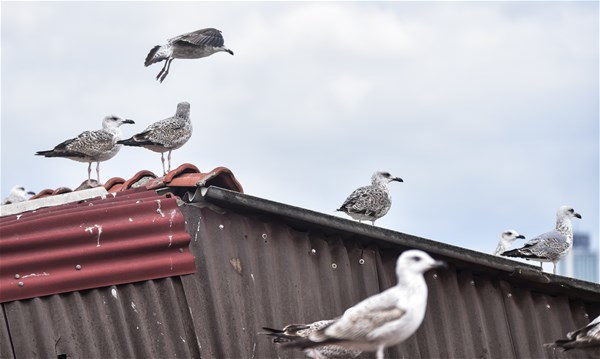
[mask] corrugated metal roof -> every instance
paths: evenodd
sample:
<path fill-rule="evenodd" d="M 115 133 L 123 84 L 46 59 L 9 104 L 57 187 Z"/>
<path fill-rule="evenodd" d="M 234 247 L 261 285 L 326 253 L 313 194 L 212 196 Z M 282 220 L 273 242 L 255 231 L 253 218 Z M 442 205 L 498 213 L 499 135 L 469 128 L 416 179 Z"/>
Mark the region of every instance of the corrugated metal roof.
<path fill-rule="evenodd" d="M 190 237 L 184 226 L 184 218 L 177 205 L 175 197 L 170 195 L 159 196 L 155 191 L 139 190 L 130 190 L 81 202 L 51 207 L 0 218 L 0 252 L 2 256 L 0 263 L 0 302 L 60 293 L 190 273 L 194 272 L 194 262 L 188 248 Z"/>
<path fill-rule="evenodd" d="M 431 358 L 488 358 L 597 357 L 595 352 L 583 351 L 561 353 L 542 346 L 585 324 L 600 312 L 600 285 L 549 274 L 540 274 L 534 266 L 463 249 L 417 237 L 216 188 L 209 188 L 201 197 L 195 187 L 179 187 L 180 198 L 193 199 L 193 203 L 180 204 L 197 269 L 193 274 L 3 303 L 5 331 L 0 329 L 0 339 L 11 341 L 11 349 L 0 352 L 5 357 L 48 357 L 63 353 L 73 357 L 116 357 L 303 358 L 298 350 L 284 351 L 258 332 L 262 326 L 280 326 L 294 322 L 307 322 L 336 316 L 358 301 L 393 285 L 395 260 L 400 252 L 408 248 L 419 248 L 449 263 L 449 269 L 427 273 L 426 278 L 430 292 L 426 317 L 417 333 L 404 343 L 387 350 L 386 358 L 416 357 Z M 363 354 L 360 358 L 374 358 L 373 354 Z"/>

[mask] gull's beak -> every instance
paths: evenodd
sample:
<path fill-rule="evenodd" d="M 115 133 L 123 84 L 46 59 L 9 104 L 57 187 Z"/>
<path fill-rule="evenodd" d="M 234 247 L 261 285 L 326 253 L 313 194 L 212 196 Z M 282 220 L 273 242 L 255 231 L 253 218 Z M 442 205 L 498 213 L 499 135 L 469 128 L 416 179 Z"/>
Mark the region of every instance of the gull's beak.
<path fill-rule="evenodd" d="M 581 219 L 583 217 L 578 213 L 574 213 L 574 217 Z"/>
<path fill-rule="evenodd" d="M 402 178 L 396 177 L 395 177 L 390 180 L 392 181 L 403 182 Z"/>
<path fill-rule="evenodd" d="M 136 123 L 132 120 L 130 119 L 126 119 L 121 123 L 126 124 L 134 124 Z"/>
<path fill-rule="evenodd" d="M 446 268 L 448 267 L 446 262 L 437 260 L 439 261 L 435 261 L 432 265 L 431 268 Z"/>
<path fill-rule="evenodd" d="M 520 239 L 518 238 L 522 239 L 524 239 L 527 238 L 523 235 L 519 235 L 515 238 Z"/>

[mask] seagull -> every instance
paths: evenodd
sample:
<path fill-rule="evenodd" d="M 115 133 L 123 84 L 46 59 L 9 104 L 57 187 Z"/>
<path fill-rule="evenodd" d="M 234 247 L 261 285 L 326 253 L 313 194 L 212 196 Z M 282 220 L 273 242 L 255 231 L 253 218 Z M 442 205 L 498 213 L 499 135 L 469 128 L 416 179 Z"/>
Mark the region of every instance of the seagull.
<path fill-rule="evenodd" d="M 147 67 L 153 64 L 164 60 L 166 62 L 156 78 L 161 82 L 165 79 L 169 72 L 171 62 L 176 58 L 185 59 L 195 59 L 209 56 L 217 52 L 227 52 L 232 55 L 234 55 L 233 51 L 224 47 L 224 40 L 219 30 L 212 28 L 207 28 L 185 34 L 169 39 L 165 45 L 157 45 L 151 49 L 146 58 L 144 64 Z"/>
<path fill-rule="evenodd" d="M 553 262 L 553 273 L 556 274 L 556 263 L 562 259 L 571 250 L 573 242 L 573 235 L 571 218 L 582 218 L 580 214 L 575 212 L 574 208 L 567 206 L 562 206 L 557 210 L 555 230 L 541 234 L 527 242 L 523 247 L 501 253 L 502 256 L 514 257 L 518 257 L 540 261 L 540 270 L 542 270 L 542 262 Z"/>
<path fill-rule="evenodd" d="M 521 235 L 515 231 L 513 230 L 507 230 L 501 233 L 501 238 L 493 254 L 496 255 L 501 255 L 499 254 L 508 250 L 508 249 L 511 245 L 516 239 L 525 239 L 525 236 Z"/>
<path fill-rule="evenodd" d="M 31 196 L 35 195 L 35 193 L 31 191 L 26 191 L 24 187 L 22 186 L 14 186 L 11 190 L 8 196 L 2 201 L 2 205 L 9 204 L 17 203 L 25 201 Z"/>
<path fill-rule="evenodd" d="M 156 122 L 147 127 L 144 131 L 139 133 L 128 139 L 117 142 L 128 146 L 144 147 L 152 151 L 161 153 L 161 158 L 163 169 L 163 175 L 166 174 L 164 160 L 164 152 L 168 152 L 168 172 L 171 168 L 171 152 L 181 147 L 188 141 L 192 134 L 192 124 L 190 118 L 190 104 L 187 102 L 182 102 L 177 105 L 176 114 L 172 117 L 167 118 Z"/>
<path fill-rule="evenodd" d="M 260 334 L 274 336 L 273 343 L 287 343 L 302 340 L 307 338 L 313 333 L 333 323 L 336 320 L 322 320 L 309 324 L 291 324 L 286 326 L 282 329 L 274 329 L 266 327 L 262 328 L 268 332 L 261 332 Z M 304 349 L 304 353 L 307 358 L 316 359 L 333 359 L 356 358 L 361 354 L 361 351 L 346 348 L 334 345 L 326 345 L 317 347 Z"/>
<path fill-rule="evenodd" d="M 134 120 L 124 119 L 114 115 L 110 115 L 103 119 L 101 130 L 83 132 L 76 137 L 62 142 L 51 150 L 45 151 L 39 151 L 35 154 L 46 157 L 62 157 L 81 162 L 88 162 L 88 182 L 91 183 L 91 166 L 93 162 L 97 163 L 96 167 L 97 181 L 100 182 L 99 163 L 113 158 L 119 151 L 121 146 L 116 143 L 121 139 L 122 134 L 119 127 L 123 124 L 134 124 Z"/>
<path fill-rule="evenodd" d="M 567 335 L 567 339 L 561 339 L 557 340 L 552 344 L 547 345 L 549 346 L 554 346 L 562 348 L 565 350 L 579 348 L 600 347 L 600 315 L 584 327 L 568 333 Z"/>
<path fill-rule="evenodd" d="M 423 274 L 430 269 L 445 266 L 444 262 L 434 260 L 426 253 L 420 250 L 407 250 L 400 255 L 396 264 L 396 272 L 398 283 L 394 286 L 380 293 L 367 298 L 344 312 L 342 316 L 326 326 L 309 335 L 308 339 L 298 340 L 285 345 L 289 347 L 299 347 L 303 349 L 314 347 L 334 344 L 334 345 L 361 351 L 377 351 L 377 359 L 383 359 L 384 349 L 402 342 L 412 336 L 420 326 L 424 318 L 427 302 L 428 289 Z"/>
<path fill-rule="evenodd" d="M 392 181 L 403 182 L 401 178 L 392 176 L 389 172 L 378 171 L 373 174 L 371 179 L 372 185 L 361 187 L 351 193 L 340 207 L 336 211 L 344 212 L 357 221 L 368 220 L 374 225 L 375 221 L 387 214 L 391 206 L 391 197 L 388 186 L 388 183 Z"/>

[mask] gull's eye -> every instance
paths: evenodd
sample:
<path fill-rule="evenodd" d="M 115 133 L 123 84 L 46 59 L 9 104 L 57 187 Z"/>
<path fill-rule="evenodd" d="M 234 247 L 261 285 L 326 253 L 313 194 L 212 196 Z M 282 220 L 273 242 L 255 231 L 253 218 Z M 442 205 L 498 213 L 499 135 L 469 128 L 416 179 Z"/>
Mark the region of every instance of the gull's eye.
<path fill-rule="evenodd" d="M 416 256 L 412 257 L 412 259 L 416 262 L 422 261 L 420 260 L 423 258 Z"/>

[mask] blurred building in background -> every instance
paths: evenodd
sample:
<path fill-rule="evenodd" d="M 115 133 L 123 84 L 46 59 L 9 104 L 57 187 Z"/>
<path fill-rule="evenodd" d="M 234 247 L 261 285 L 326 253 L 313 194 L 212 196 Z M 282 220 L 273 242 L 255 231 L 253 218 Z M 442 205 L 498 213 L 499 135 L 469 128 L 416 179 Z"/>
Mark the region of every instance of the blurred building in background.
<path fill-rule="evenodd" d="M 575 232 L 572 250 L 566 258 L 559 263 L 559 274 L 570 277 L 597 283 L 599 282 L 599 262 L 598 249 L 591 246 L 591 239 L 589 233 Z"/>

